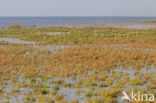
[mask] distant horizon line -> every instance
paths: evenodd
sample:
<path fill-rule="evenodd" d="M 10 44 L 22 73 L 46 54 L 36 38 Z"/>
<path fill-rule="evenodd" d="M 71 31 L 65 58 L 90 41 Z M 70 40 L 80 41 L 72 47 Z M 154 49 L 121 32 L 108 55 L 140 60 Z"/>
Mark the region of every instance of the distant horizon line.
<path fill-rule="evenodd" d="M 46 17 L 44 18 L 49 17 L 156 17 L 156 16 L 0 16 L 0 18 L 5 17 Z"/>

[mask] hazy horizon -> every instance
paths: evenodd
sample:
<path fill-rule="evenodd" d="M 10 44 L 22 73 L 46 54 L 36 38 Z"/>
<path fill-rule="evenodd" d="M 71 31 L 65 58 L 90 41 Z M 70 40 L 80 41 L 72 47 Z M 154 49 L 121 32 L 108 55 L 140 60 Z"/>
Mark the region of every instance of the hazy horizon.
<path fill-rule="evenodd" d="M 19 18 L 24 17 L 29 17 L 27 18 L 32 17 L 46 17 L 44 18 L 49 17 L 126 17 L 124 18 L 129 17 L 133 17 L 131 18 L 135 17 L 133 18 L 137 17 L 141 17 L 145 18 L 148 17 L 146 18 L 153 17 L 155 18 L 156 16 L 0 16 L 1 18 L 6 17 L 16 17 L 14 18 L 18 17 L 16 18 L 21 17 Z"/>
<path fill-rule="evenodd" d="M 0 2 L 0 17 L 156 17 L 156 8 L 155 3 L 156 5 L 156 0 L 116 0 L 118 1 L 110 0 L 85 0 L 60 0 L 15 0 L 9 1 L 11 0 L 5 0 Z"/>

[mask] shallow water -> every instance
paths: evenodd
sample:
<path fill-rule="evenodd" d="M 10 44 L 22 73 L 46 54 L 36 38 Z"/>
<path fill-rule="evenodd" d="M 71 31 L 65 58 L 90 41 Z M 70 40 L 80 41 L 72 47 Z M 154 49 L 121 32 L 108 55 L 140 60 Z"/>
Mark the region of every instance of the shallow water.
<path fill-rule="evenodd" d="M 153 24 L 146 24 L 148 25 L 140 24 L 126 24 L 126 23 L 123 25 L 121 25 L 113 23 L 110 23 L 106 24 L 106 25 L 114 27 L 125 28 L 130 28 L 134 29 L 132 28 L 137 29 L 145 29 L 152 28 L 156 28 L 156 23 L 155 25 Z"/>
<path fill-rule="evenodd" d="M 21 40 L 16 38 L 12 38 L 0 37 L 0 41 L 4 41 L 9 43 L 18 44 L 32 44 L 36 47 L 39 48 L 43 48 L 51 50 L 55 49 L 53 48 L 59 49 L 57 48 L 61 48 L 64 49 L 62 48 L 76 47 L 87 47 L 102 46 L 106 46 L 108 45 L 35 45 L 38 43 L 34 41 L 29 41 Z M 122 46 L 125 47 L 128 45 L 126 44 L 111 44 L 108 46 L 114 47 Z"/>
<path fill-rule="evenodd" d="M 37 42 L 31 41 L 27 41 L 14 38 L 6 38 L 2 37 L 4 38 L 0 38 L 0 41 L 3 41 L 15 44 L 32 44 L 35 48 L 42 49 L 46 49 L 54 53 L 54 50 L 57 49 L 62 49 L 72 47 L 87 47 L 102 46 L 107 46 L 105 45 L 37 45 L 36 46 Z M 108 46 L 112 47 L 119 47 L 120 46 L 125 47 L 128 45 L 126 44 L 115 44 L 111 45 Z M 25 55 L 28 55 L 30 53 L 26 52 Z"/>
<path fill-rule="evenodd" d="M 35 45 L 36 43 L 32 41 L 27 41 L 14 38 L 0 38 L 0 41 L 6 41 L 7 42 L 17 44 L 15 43 L 22 44 L 31 44 Z"/>
<path fill-rule="evenodd" d="M 107 70 L 105 75 L 108 75 L 109 78 L 115 78 L 113 77 L 119 75 L 119 72 L 122 72 L 122 76 L 120 78 L 116 78 L 113 82 L 113 85 L 111 86 L 106 87 L 95 87 L 95 91 L 98 90 L 103 90 L 107 88 L 112 88 L 112 86 L 115 86 L 116 86 L 116 83 L 124 78 L 126 73 L 127 73 L 130 78 L 131 79 L 136 78 L 136 76 L 147 73 L 151 73 L 153 77 L 154 76 L 156 71 L 156 68 L 154 68 L 154 65 L 150 65 L 152 66 L 148 69 L 144 68 L 139 69 L 136 70 L 130 67 L 126 69 L 121 67 L 119 68 L 114 69 L 110 69 L 108 72 Z M 78 88 L 65 87 L 61 87 L 60 85 L 60 90 L 57 91 L 58 94 L 63 94 L 65 95 L 64 99 L 68 100 L 75 99 L 80 99 L 80 102 L 85 101 L 86 99 L 84 92 L 85 92 L 89 91 L 89 87 L 82 87 L 81 89 L 83 92 L 79 94 L 79 95 L 75 93 Z M 71 47 L 80 47 L 76 45 L 73 46 L 65 45 L 58 46 L 58 45 L 45 45 L 40 46 L 36 45 L 36 42 L 29 41 L 25 41 L 17 39 L 11 38 L 0 38 L 0 41 L 6 41 L 12 43 L 30 44 L 33 44 L 34 47 L 43 49 L 47 49 L 51 51 L 54 51 L 54 49 L 62 48 L 60 49 Z M 52 88 L 54 84 L 49 82 L 52 81 L 63 80 L 64 82 L 68 82 L 72 84 L 76 84 L 78 80 L 84 79 L 87 77 L 76 78 L 76 80 L 72 80 L 69 76 L 69 78 L 55 77 L 48 80 L 46 82 L 42 81 L 42 79 L 38 77 L 37 79 L 36 77 L 36 85 L 39 84 L 43 84 L 47 86 L 47 90 L 48 89 L 52 90 Z M 21 88 L 17 88 L 17 86 L 12 86 L 12 85 L 9 79 L 6 85 L 4 89 L 3 89 L 6 93 L 10 93 L 12 89 L 20 89 L 20 93 L 25 93 L 33 91 L 34 88 L 29 87 Z M 123 89 L 127 90 L 131 88 L 131 89 L 136 88 L 142 88 L 146 90 L 148 82 L 143 85 L 139 86 L 137 86 L 125 85 L 125 87 L 121 89 Z M 23 74 L 21 74 L 17 73 L 19 77 L 17 77 L 20 82 L 24 81 L 23 80 Z M 117 44 L 115 45 L 111 45 L 109 46 L 116 47 L 121 46 L 125 47 L 128 45 L 124 44 L 120 45 L 121 44 Z M 9 101 L 16 101 L 16 99 L 15 97 L 11 95 L 9 99 Z M 94 72 L 90 70 L 88 71 L 88 75 L 90 75 L 94 74 Z M 23 96 L 21 95 L 22 96 L 18 96 L 18 100 L 22 101 Z M 118 95 L 117 98 L 118 98 L 118 102 L 120 102 L 121 95 Z M 99 74 L 101 73 L 95 75 L 99 76 L 104 76 L 104 74 Z M 138 74 L 135 74 L 136 71 L 139 71 Z M 29 54 L 30 53 L 26 52 L 25 55 Z M 30 81 L 30 78 L 27 78 L 28 81 Z M 85 46 L 90 46 L 88 45 L 82 45 Z M 15 72 L 17 71 L 13 71 L 11 72 Z M 94 97 L 95 96 L 91 97 L 94 98 Z M 5 101 L 5 99 L 2 100 Z M 104 46 L 103 44 L 102 46 Z M 114 71 L 114 75 L 113 73 Z"/>
<path fill-rule="evenodd" d="M 154 73 L 151 75 L 154 75 L 156 69 L 155 69 L 153 65 L 150 66 L 152 67 L 148 69 L 142 68 L 140 69 L 138 74 L 135 75 L 135 71 L 137 70 L 131 68 L 130 66 L 129 69 L 125 69 L 121 67 L 120 68 L 112 69 L 105 73 L 110 77 L 107 78 L 112 78 L 113 76 L 113 79 L 115 75 L 119 75 L 117 73 L 121 72 L 123 73 L 122 77 L 119 78 L 115 80 L 112 86 L 104 87 L 95 87 L 95 91 L 100 90 L 104 90 L 108 88 L 112 88 L 111 87 L 116 85 L 116 83 L 122 79 L 123 79 L 125 73 L 126 73 L 130 74 L 128 76 L 132 79 L 137 77 L 135 76 L 141 75 L 141 73 L 145 74 L 146 73 Z M 83 92 L 79 94 L 76 94 L 76 90 L 79 88 L 64 87 L 60 87 L 60 88 L 57 93 L 60 94 L 64 94 L 65 97 L 63 98 L 66 100 L 76 99 L 80 99 L 80 103 L 81 103 L 81 102 L 86 100 L 86 98 L 84 94 L 86 92 L 90 90 L 89 87 L 84 87 L 79 89 L 83 91 Z M 64 80 L 62 81 L 67 82 L 74 84 L 79 80 L 84 79 L 82 78 L 77 78 L 76 80 L 72 80 L 71 78 L 53 77 L 55 78 L 50 79 L 45 82 L 42 81 L 41 78 L 36 78 L 36 83 L 34 84 L 44 84 L 48 86 L 48 89 L 52 90 L 52 86 L 55 84 L 51 83 L 49 82 L 51 81 Z M 148 82 L 143 85 L 139 86 L 133 85 L 134 86 L 130 85 L 125 85 L 125 87 L 121 89 L 123 90 L 127 90 L 131 88 L 131 89 L 136 88 L 140 88 L 147 89 L 146 84 L 147 86 Z M 13 88 L 19 89 L 16 86 L 12 86 L 10 81 L 7 82 L 9 83 L 5 86 L 4 91 L 8 93 L 10 93 Z M 20 88 L 20 93 L 26 93 L 34 90 L 32 89 L 34 88 L 27 87 L 25 88 Z M 23 79 L 22 78 L 23 74 L 21 74 L 20 76 L 19 74 L 19 79 L 18 79 L 21 83 Z M 10 101 L 16 101 L 16 98 L 13 96 L 11 96 Z M 121 102 L 121 96 L 120 93 L 117 97 L 119 102 Z M 88 73 L 88 75 L 91 75 L 95 73 L 89 70 Z M 18 100 L 21 100 L 21 102 L 23 97 L 22 95 L 18 97 Z M 103 76 L 103 74 L 97 74 L 97 76 Z M 97 98 L 96 96 L 92 96 L 92 98 Z M 116 74 L 111 74 L 114 72 Z"/>

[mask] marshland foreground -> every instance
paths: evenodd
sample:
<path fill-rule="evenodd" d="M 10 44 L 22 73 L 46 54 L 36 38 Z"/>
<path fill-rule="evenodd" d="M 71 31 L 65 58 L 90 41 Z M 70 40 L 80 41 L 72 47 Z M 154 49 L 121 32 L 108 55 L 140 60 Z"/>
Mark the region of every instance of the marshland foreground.
<path fill-rule="evenodd" d="M 156 97 L 156 28 L 146 29 L 141 29 L 106 27 L 46 27 L 22 27 L 19 25 L 13 25 L 8 28 L 0 28 L 0 103 L 65 103 L 155 103 L 156 100 L 150 102 L 150 94 L 152 94 Z M 127 93 L 127 95 L 131 95 L 131 92 L 142 94 L 147 94 L 147 101 L 145 96 L 140 102 L 137 97 L 135 101 L 121 100 L 123 95 L 123 91 Z"/>

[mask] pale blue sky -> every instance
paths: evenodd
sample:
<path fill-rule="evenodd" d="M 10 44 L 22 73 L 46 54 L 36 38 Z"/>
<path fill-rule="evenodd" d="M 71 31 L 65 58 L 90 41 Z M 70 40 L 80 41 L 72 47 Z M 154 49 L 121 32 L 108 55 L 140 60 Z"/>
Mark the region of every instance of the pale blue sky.
<path fill-rule="evenodd" d="M 0 16 L 156 16 L 156 0 L 0 0 Z"/>

